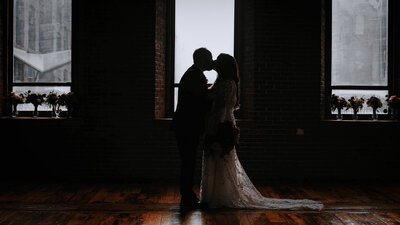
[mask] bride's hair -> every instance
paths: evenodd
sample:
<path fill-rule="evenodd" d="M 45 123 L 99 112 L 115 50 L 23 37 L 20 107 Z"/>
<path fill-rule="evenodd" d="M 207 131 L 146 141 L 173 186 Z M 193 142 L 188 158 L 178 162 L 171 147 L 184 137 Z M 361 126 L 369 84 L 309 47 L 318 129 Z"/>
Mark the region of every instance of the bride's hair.
<path fill-rule="evenodd" d="M 236 59 L 232 56 L 228 54 L 222 53 L 217 57 L 216 62 L 216 68 L 215 68 L 218 74 L 217 78 L 215 82 L 217 85 L 219 81 L 228 80 L 233 80 L 235 83 L 237 88 L 236 89 L 236 94 L 237 100 L 235 105 L 235 109 L 238 109 L 240 105 L 239 103 L 240 93 L 240 80 L 238 67 Z"/>

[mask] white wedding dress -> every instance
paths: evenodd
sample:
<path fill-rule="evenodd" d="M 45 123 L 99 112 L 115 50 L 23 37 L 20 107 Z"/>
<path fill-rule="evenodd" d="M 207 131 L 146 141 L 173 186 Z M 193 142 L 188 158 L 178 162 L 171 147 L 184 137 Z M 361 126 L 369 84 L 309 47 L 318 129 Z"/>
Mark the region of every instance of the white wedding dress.
<path fill-rule="evenodd" d="M 258 209 L 283 210 L 322 210 L 323 204 L 312 200 L 304 199 L 297 200 L 293 199 L 284 199 L 266 198 L 257 190 L 245 172 L 238 158 L 235 147 L 230 153 L 221 157 L 213 152 L 204 150 L 203 155 L 202 178 L 200 186 L 200 202 L 207 203 L 210 208 L 218 208 L 222 207 L 235 208 Z M 231 121 L 236 124 L 233 112 L 236 101 L 236 86 L 235 81 L 223 81 L 215 87 L 212 95 L 213 101 L 211 109 L 206 118 L 206 134 L 215 134 L 218 122 Z"/>

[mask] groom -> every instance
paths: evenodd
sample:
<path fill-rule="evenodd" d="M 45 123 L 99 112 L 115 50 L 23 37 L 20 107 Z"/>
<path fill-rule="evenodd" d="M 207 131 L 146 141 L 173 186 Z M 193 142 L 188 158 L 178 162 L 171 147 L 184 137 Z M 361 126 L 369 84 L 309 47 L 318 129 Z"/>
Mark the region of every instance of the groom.
<path fill-rule="evenodd" d="M 196 153 L 199 143 L 199 139 L 204 131 L 204 121 L 207 108 L 206 94 L 207 90 L 207 80 L 203 72 L 211 70 L 214 64 L 211 52 L 205 48 L 199 48 L 194 51 L 193 56 L 194 63 L 184 74 L 179 82 L 178 99 L 177 107 L 173 118 L 172 129 L 174 131 L 180 155 L 181 162 L 180 175 L 180 188 L 181 200 L 180 205 L 184 207 L 200 207 L 199 200 L 193 190 L 194 182 L 193 178 L 195 166 Z"/>

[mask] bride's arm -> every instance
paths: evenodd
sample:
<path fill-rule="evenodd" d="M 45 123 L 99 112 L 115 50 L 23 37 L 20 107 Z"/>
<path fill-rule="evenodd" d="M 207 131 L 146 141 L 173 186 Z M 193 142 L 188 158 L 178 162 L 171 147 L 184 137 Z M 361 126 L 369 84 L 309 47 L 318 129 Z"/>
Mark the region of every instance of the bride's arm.
<path fill-rule="evenodd" d="M 215 101 L 217 112 L 216 111 L 217 115 L 218 122 L 223 122 L 226 120 L 226 116 L 229 115 L 233 105 L 232 105 L 235 100 L 236 92 L 235 85 L 234 81 L 225 81 L 222 86 L 218 89 L 217 93 L 216 102 Z"/>
<path fill-rule="evenodd" d="M 219 122 L 224 122 L 226 118 L 227 112 L 229 115 L 229 108 L 230 104 L 226 104 L 232 102 L 235 94 L 235 87 L 233 82 L 229 81 L 224 81 L 219 84 L 212 89 L 213 93 L 209 95 L 212 96 L 213 101 L 211 109 L 208 116 L 207 127 L 208 132 L 207 133 L 215 135 L 217 132 Z"/>

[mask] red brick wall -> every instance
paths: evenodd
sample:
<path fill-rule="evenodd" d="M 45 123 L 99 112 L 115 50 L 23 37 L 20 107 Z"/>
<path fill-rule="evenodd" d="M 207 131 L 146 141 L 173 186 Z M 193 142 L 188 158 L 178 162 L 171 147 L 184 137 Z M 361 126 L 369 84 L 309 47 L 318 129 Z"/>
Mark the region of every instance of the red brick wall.
<path fill-rule="evenodd" d="M 75 33 L 73 68 L 80 104 L 79 117 L 71 120 L 0 120 L 0 127 L 8 131 L 2 138 L 0 171 L 3 179 L 98 179 L 102 180 L 123 179 L 163 179 L 176 181 L 179 174 L 179 159 L 173 135 L 169 129 L 170 121 L 156 120 L 156 98 L 160 98 L 163 72 L 162 57 L 158 55 L 157 43 L 162 42 L 162 29 L 158 30 L 156 7 L 161 0 L 108 5 L 102 2 L 86 1 L 75 1 L 74 6 Z M 400 158 L 397 147 L 391 144 L 397 141 L 399 124 L 388 123 L 320 122 L 321 54 L 321 1 L 261 0 L 243 1 L 241 22 L 245 33 L 241 35 L 241 51 L 238 57 L 244 88 L 242 95 L 243 113 L 254 122 L 238 122 L 242 129 L 241 147 L 238 151 L 239 158 L 250 178 L 255 182 L 267 182 L 273 179 L 326 180 L 359 179 L 399 179 Z M 195 178 L 200 179 L 200 150 Z M 296 135 L 298 129 L 304 129 L 304 135 Z M 12 144 L 7 148 L 4 140 Z"/>
<path fill-rule="evenodd" d="M 4 94 L 5 96 L 4 89 L 4 43 L 5 39 L 4 34 L 5 33 L 3 27 L 4 29 L 4 22 L 5 10 L 3 5 L 4 3 L 4 1 L 0 1 L 0 10 L 1 14 L 0 23 L 0 102 L 0 115 L 4 114 L 4 110 L 5 106 L 4 101 L 5 103 Z"/>
<path fill-rule="evenodd" d="M 166 40 L 167 36 L 166 32 L 167 14 L 167 0 L 156 0 L 156 6 L 155 35 L 155 98 L 155 118 L 163 118 L 166 114 L 165 110 L 166 90 L 165 80 L 166 72 Z"/>

